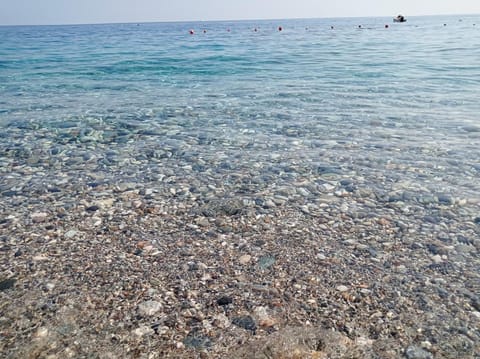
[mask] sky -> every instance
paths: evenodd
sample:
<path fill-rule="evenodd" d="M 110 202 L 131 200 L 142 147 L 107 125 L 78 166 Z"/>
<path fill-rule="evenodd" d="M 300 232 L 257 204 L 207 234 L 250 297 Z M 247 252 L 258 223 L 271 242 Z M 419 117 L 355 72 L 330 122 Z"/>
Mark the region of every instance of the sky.
<path fill-rule="evenodd" d="M 190 21 L 264 19 L 309 18 L 371 16 L 393 16 L 400 13 L 406 16 L 449 14 L 480 14 L 480 0 L 235 0 L 73 0 L 0 0 L 0 25 L 74 24 L 97 23 L 179 21 Z"/>

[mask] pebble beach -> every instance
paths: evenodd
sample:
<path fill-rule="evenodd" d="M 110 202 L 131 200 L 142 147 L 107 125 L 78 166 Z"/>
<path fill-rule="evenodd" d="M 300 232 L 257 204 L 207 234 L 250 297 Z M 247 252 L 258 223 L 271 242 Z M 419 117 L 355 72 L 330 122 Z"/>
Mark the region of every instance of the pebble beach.
<path fill-rule="evenodd" d="M 465 81 L 465 93 L 450 92 L 457 84 L 433 87 L 438 79 L 426 80 L 432 98 L 419 91 L 412 97 L 409 83 L 395 93 L 376 87 L 376 79 L 366 81 L 370 91 L 342 90 L 342 75 L 337 83 L 308 88 L 301 75 L 294 75 L 295 85 L 275 71 L 264 92 L 253 96 L 249 85 L 228 75 L 220 86 L 217 81 L 184 89 L 184 84 L 169 84 L 161 99 L 150 81 L 126 100 L 110 100 L 112 87 L 82 97 L 72 89 L 68 97 L 77 110 L 70 111 L 65 92 L 54 94 L 54 102 L 36 92 L 20 98 L 18 108 L 11 105 L 20 88 L 7 71 L 16 72 L 14 66 L 0 68 L 13 94 L 0 102 L 0 349 L 3 358 L 405 358 L 480 358 L 480 182 L 478 105 L 471 96 L 480 88 L 479 80 Z M 327 87 L 336 89 L 330 98 L 319 96 Z M 292 41 L 306 28 L 297 24 Z M 471 75 L 478 73 L 478 65 L 470 66 Z M 425 20 L 421 26 L 434 26 Z"/>

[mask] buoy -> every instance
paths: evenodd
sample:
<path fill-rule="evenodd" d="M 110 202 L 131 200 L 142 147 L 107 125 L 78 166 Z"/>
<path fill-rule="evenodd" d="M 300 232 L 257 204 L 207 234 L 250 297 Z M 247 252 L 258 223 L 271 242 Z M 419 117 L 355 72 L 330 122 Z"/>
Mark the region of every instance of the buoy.
<path fill-rule="evenodd" d="M 329 28 L 333 30 L 334 28 L 334 26 L 332 26 Z"/>
<path fill-rule="evenodd" d="M 362 26 L 360 25 L 358 25 L 358 28 L 362 28 Z"/>
<path fill-rule="evenodd" d="M 207 34 L 207 30 L 203 30 L 204 35 L 206 32 Z"/>
<path fill-rule="evenodd" d="M 189 32 L 190 35 L 194 35 L 194 30 L 192 29 L 190 29 Z"/>
<path fill-rule="evenodd" d="M 385 24 L 385 28 L 389 28 L 389 25 L 387 24 Z"/>
<path fill-rule="evenodd" d="M 279 26 L 278 29 L 278 31 L 282 31 L 283 30 L 282 26 Z"/>

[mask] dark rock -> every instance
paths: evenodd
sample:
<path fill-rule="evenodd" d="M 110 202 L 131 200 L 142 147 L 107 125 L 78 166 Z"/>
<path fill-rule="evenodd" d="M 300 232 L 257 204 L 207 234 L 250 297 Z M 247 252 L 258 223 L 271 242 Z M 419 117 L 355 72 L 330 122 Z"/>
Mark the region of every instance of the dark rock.
<path fill-rule="evenodd" d="M 254 242 L 255 246 L 256 246 L 260 247 L 266 244 L 267 243 L 263 240 L 257 240 Z"/>
<path fill-rule="evenodd" d="M 95 205 L 93 205 L 86 208 L 87 213 L 88 212 L 94 212 L 98 210 L 99 210 L 99 206 Z"/>
<path fill-rule="evenodd" d="M 2 191 L 2 195 L 6 197 L 12 197 L 17 195 L 17 191 L 8 190 L 3 192 Z"/>
<path fill-rule="evenodd" d="M 344 186 L 350 186 L 354 184 L 352 183 L 354 183 L 352 179 L 342 179 L 340 182 L 341 185 Z"/>
<path fill-rule="evenodd" d="M 233 301 L 232 297 L 227 296 L 223 296 L 217 299 L 217 304 L 221 306 L 225 306 L 230 304 L 234 302 Z"/>
<path fill-rule="evenodd" d="M 480 217 L 476 217 L 474 220 L 474 224 L 475 223 L 480 225 Z"/>
<path fill-rule="evenodd" d="M 440 250 L 439 246 L 438 246 L 434 244 L 426 244 L 428 251 L 435 255 L 439 254 L 443 254 Z"/>
<path fill-rule="evenodd" d="M 0 281 L 0 291 L 4 291 L 13 287 L 16 281 L 16 279 L 14 278 L 9 278 L 11 279 L 7 279 Z"/>
<path fill-rule="evenodd" d="M 191 271 L 196 271 L 200 269 L 200 268 L 198 264 L 193 262 L 194 263 L 188 263 L 188 270 Z"/>
<path fill-rule="evenodd" d="M 233 318 L 232 323 L 233 324 L 246 330 L 251 330 L 249 331 L 255 332 L 257 328 L 256 324 L 254 320 L 251 316 L 243 316 L 239 317 Z"/>
<path fill-rule="evenodd" d="M 210 347 L 211 347 L 212 343 L 210 339 L 204 335 L 197 329 L 193 329 L 193 330 L 189 332 L 187 336 L 184 338 L 183 343 L 187 348 L 200 349 L 204 349 Z"/>
<path fill-rule="evenodd" d="M 437 217 L 429 216 L 425 216 L 424 219 L 425 222 L 436 224 L 440 223 L 440 219 Z"/>
<path fill-rule="evenodd" d="M 460 243 L 467 245 L 472 245 L 474 244 L 474 240 L 470 238 L 468 238 L 462 235 L 458 235 L 457 237 L 457 241 Z"/>
<path fill-rule="evenodd" d="M 439 195 L 438 198 L 439 203 L 441 204 L 448 205 L 452 205 L 454 204 L 454 200 L 451 196 L 445 195 Z"/>

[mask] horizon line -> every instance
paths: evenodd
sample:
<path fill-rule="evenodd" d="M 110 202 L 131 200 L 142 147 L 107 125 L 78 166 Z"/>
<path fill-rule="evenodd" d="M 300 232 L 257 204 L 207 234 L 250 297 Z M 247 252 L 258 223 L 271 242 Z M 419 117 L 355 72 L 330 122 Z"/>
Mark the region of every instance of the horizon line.
<path fill-rule="evenodd" d="M 89 22 L 81 23 L 83 22 L 61 23 L 42 23 L 32 24 L 28 23 L 20 24 L 0 24 L 0 27 L 10 27 L 33 26 L 73 26 L 96 25 L 110 25 L 133 24 L 146 24 L 169 23 L 197 23 L 220 22 L 237 22 L 260 21 L 277 21 L 300 20 L 315 20 L 361 18 L 385 18 L 393 16 L 391 15 L 383 15 L 381 16 L 346 16 L 324 17 L 302 17 L 280 18 L 262 18 L 240 19 L 221 19 L 199 20 L 163 20 L 129 21 L 121 22 L 123 21 L 113 22 Z M 443 13 L 439 14 L 430 14 L 408 15 L 409 18 L 422 17 L 451 16 L 478 16 L 480 13 L 456 13 L 450 14 Z"/>

